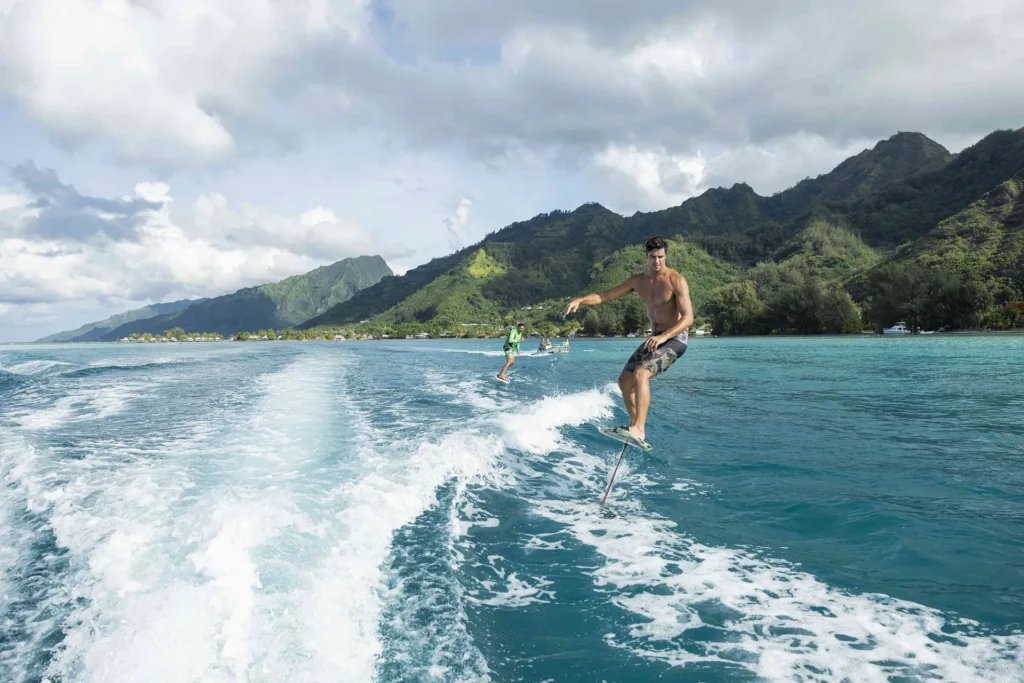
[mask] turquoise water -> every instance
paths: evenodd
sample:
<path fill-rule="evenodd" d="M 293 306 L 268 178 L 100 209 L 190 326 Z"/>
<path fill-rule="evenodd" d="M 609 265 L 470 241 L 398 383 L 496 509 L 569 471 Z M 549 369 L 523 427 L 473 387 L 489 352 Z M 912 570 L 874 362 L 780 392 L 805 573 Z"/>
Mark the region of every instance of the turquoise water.
<path fill-rule="evenodd" d="M 1024 678 L 1024 338 L 1020 337 L 695 339 L 681 362 L 654 381 L 647 454 L 628 453 L 605 513 L 597 506 L 618 449 L 596 429 L 625 418 L 613 382 L 634 341 L 577 341 L 569 355 L 519 358 L 507 387 L 491 379 L 501 365 L 500 342 L 433 342 L 0 346 L 0 680 L 27 681 L 1020 681 Z"/>

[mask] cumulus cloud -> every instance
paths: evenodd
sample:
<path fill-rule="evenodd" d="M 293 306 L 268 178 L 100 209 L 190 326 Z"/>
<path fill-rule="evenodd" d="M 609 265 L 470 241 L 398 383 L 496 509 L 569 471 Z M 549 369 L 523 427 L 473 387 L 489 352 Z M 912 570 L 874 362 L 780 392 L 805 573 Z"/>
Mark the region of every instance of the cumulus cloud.
<path fill-rule="evenodd" d="M 597 166 L 605 171 L 613 204 L 626 213 L 638 210 L 653 210 L 680 203 L 706 189 L 705 180 L 706 162 L 700 154 L 692 156 L 670 154 L 664 148 L 642 149 L 631 146 L 610 146 L 596 157 Z"/>
<path fill-rule="evenodd" d="M 155 0 L 143 3 L 126 0 L 8 0 L 0 5 L 0 42 L 3 46 L 0 84 L 54 133 L 71 144 L 97 138 L 111 140 L 121 158 L 178 166 L 202 165 L 227 160 L 237 148 L 233 127 L 243 127 L 263 106 L 263 76 L 297 47 L 329 34 L 333 40 L 356 38 L 364 27 L 368 0 L 297 0 L 283 4 L 269 0 L 211 0 L 201 3 Z"/>
<path fill-rule="evenodd" d="M 195 234 L 214 243 L 240 249 L 248 245 L 259 245 L 319 260 L 328 255 L 344 254 L 379 253 L 389 257 L 402 257 L 412 255 L 409 250 L 392 244 L 371 242 L 366 232 L 356 225 L 338 217 L 331 208 L 317 207 L 302 212 L 296 216 L 279 215 L 264 207 L 245 203 L 233 208 L 224 196 L 218 193 L 207 193 L 198 198 L 190 213 L 190 226 Z"/>
<path fill-rule="evenodd" d="M 469 216 L 473 201 L 462 196 L 453 214 L 443 219 L 442 221 L 446 228 L 449 236 L 449 247 L 453 250 L 457 250 L 467 246 L 470 242 Z"/>
<path fill-rule="evenodd" d="M 37 168 L 33 162 L 14 166 L 12 176 L 33 199 L 26 206 L 20 207 L 25 210 L 21 224 L 22 232 L 41 238 L 52 239 L 66 238 L 75 241 L 98 237 L 104 237 L 121 240 L 134 239 L 137 229 L 145 219 L 145 213 L 160 208 L 160 203 L 139 195 L 121 199 L 111 199 L 81 195 L 73 186 L 62 184 L 54 170 Z"/>
<path fill-rule="evenodd" d="M 899 129 L 953 136 L 976 135 L 1020 122 L 1024 90 L 1018 87 L 1020 63 L 1024 60 L 1024 22 L 1013 0 L 914 0 L 896 4 L 875 0 L 852 4 L 646 0 L 626 4 L 609 0 L 525 1 L 498 5 L 467 0 L 392 0 L 374 5 L 367 0 L 309 0 L 293 2 L 215 0 L 199 5 L 174 1 L 8 0 L 0 40 L 5 45 L 0 84 L 55 133 L 72 139 L 108 139 L 125 157 L 181 165 L 218 163 L 260 138 L 318 135 L 352 127 L 375 128 L 404 143 L 440 148 L 459 143 L 482 157 L 500 154 L 511 146 L 562 148 L 584 166 L 609 147 L 665 148 L 670 155 L 694 155 L 710 147 L 766 146 L 795 135 L 821 136 L 840 148 L 853 140 L 878 140 Z"/>
<path fill-rule="evenodd" d="M 29 164 L 17 167 L 12 176 L 21 182 L 20 192 L 0 191 L 0 296 L 7 324 L 35 320 L 46 314 L 46 305 L 112 300 L 151 301 L 215 295 L 297 274 L 344 257 L 379 253 L 389 258 L 410 256 L 409 250 L 401 245 L 375 243 L 362 228 L 341 219 L 330 209 L 319 207 L 291 216 L 277 214 L 262 207 L 245 204 L 233 208 L 222 194 L 202 195 L 192 206 L 178 208 L 166 183 L 139 183 L 129 195 L 116 199 L 85 196 L 60 181 L 56 173 Z"/>
<path fill-rule="evenodd" d="M 1002 0 L 974 3 L 913 1 L 899 6 L 873 1 L 848 6 L 774 3 L 647 2 L 643 3 L 506 3 L 500 9 L 463 0 L 444 0 L 427 4 L 401 0 L 391 3 L 403 39 L 423 52 L 412 62 L 366 55 L 363 69 L 346 68 L 350 52 L 321 52 L 309 65 L 321 67 L 319 83 L 346 92 L 346 106 L 337 110 L 339 117 L 366 110 L 376 125 L 387 126 L 412 143 L 435 146 L 460 142 L 481 155 L 497 154 L 509 145 L 557 146 L 586 164 L 608 146 L 666 147 L 670 153 L 693 155 L 707 147 L 763 146 L 797 134 L 821 136 L 841 148 L 852 140 L 885 138 L 897 130 L 920 130 L 941 137 L 983 133 L 1020 122 L 1024 91 L 1017 87 L 1017 67 L 1024 58 L 1024 24 L 1013 3 Z M 464 46 L 462 54 L 490 41 L 497 49 L 478 58 L 455 60 L 444 57 L 453 44 Z"/>

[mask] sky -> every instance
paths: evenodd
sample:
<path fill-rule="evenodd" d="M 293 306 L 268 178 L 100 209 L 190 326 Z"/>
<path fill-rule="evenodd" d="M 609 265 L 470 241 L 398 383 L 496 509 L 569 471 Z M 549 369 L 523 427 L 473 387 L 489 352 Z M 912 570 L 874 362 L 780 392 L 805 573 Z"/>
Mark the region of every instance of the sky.
<path fill-rule="evenodd" d="M 711 187 L 746 182 L 762 195 L 785 189 L 900 131 L 921 131 L 956 152 L 996 129 L 1024 127 L 1024 15 L 1017 0 L 867 0 L 845 3 L 756 0 L 519 0 L 505 3 L 459 0 L 0 0 L 0 260 L 0 341 L 27 341 L 156 301 L 220 295 L 361 254 L 381 254 L 397 273 L 477 241 L 511 222 L 593 201 L 624 214 L 670 207 Z"/>

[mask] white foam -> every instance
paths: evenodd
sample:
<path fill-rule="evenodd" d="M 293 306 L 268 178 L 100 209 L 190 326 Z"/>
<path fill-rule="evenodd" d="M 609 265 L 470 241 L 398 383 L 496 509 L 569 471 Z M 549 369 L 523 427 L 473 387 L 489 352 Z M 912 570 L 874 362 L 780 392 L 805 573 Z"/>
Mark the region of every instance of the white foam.
<path fill-rule="evenodd" d="M 148 356 L 132 355 L 133 356 L 121 357 L 91 361 L 87 366 L 91 368 L 105 368 L 109 367 L 118 368 L 129 368 L 147 365 L 181 364 L 194 359 L 193 357 L 178 357 L 162 356 L 152 357 Z"/>
<path fill-rule="evenodd" d="M 969 622 L 952 620 L 927 607 L 881 595 L 851 594 L 825 584 L 785 562 L 762 558 L 744 551 L 706 546 L 675 532 L 675 523 L 643 515 L 638 506 L 619 506 L 619 517 L 607 519 L 594 514 L 591 504 L 564 502 L 538 502 L 538 512 L 567 526 L 576 538 L 605 556 L 605 565 L 592 573 L 596 584 L 613 590 L 612 603 L 643 618 L 631 627 L 628 640 L 605 637 L 609 645 L 628 649 L 635 654 L 679 666 L 698 661 L 744 663 L 765 679 L 776 681 L 887 681 L 893 676 L 930 676 L 952 681 L 1018 681 L 1024 674 L 1024 636 L 963 635 L 978 626 Z M 688 630 L 705 625 L 731 634 L 718 643 L 697 637 L 688 649 L 678 644 Z M 946 639 L 943 626 L 954 626 L 958 633 Z"/>
<path fill-rule="evenodd" d="M 309 529 L 311 525 L 294 504 L 291 493 L 275 486 L 294 465 L 289 456 L 306 454 L 288 446 L 308 437 L 322 402 L 308 382 L 312 368 L 304 368 L 297 378 L 286 372 L 264 389 L 267 397 L 251 421 L 238 423 L 237 416 L 219 415 L 215 407 L 209 415 L 210 425 L 233 423 L 220 447 L 211 448 L 209 438 L 217 433 L 202 426 L 172 442 L 160 443 L 143 434 L 144 448 L 118 444 L 77 459 L 46 457 L 29 447 L 17 456 L 10 474 L 29 508 L 46 513 L 58 546 L 68 550 L 70 568 L 62 580 L 70 592 L 64 599 L 71 612 L 63 623 L 64 638 L 48 669 L 49 676 L 86 681 L 248 681 L 264 645 L 275 646 L 275 637 L 260 642 L 266 620 L 257 555 L 286 528 Z M 279 411 L 300 387 L 310 403 L 301 411 Z M 205 479 L 197 492 L 197 475 Z"/>
<path fill-rule="evenodd" d="M 673 483 L 671 486 L 672 491 L 683 493 L 689 496 L 705 496 L 709 494 L 711 489 L 708 485 L 694 480 L 687 479 L 683 479 Z"/>
<path fill-rule="evenodd" d="M 468 600 L 477 604 L 492 606 L 511 607 L 524 607 L 531 604 L 551 602 L 555 597 L 554 591 L 544 589 L 552 583 L 543 577 L 536 577 L 531 580 L 520 579 L 515 572 L 506 577 L 502 577 L 504 581 L 503 590 L 499 590 L 494 582 L 483 581 L 479 584 L 492 593 L 490 597 L 482 598 L 472 595 L 467 596 Z"/>
<path fill-rule="evenodd" d="M 545 540 L 543 536 L 550 536 L 555 534 L 547 534 L 543 535 L 531 536 L 527 543 L 524 547 L 528 550 L 564 550 L 564 539 L 552 541 Z"/>
<path fill-rule="evenodd" d="M 498 423 L 502 430 L 505 443 L 512 448 L 534 454 L 545 454 L 565 446 L 560 427 L 573 426 L 612 416 L 613 399 L 607 391 L 591 390 L 573 394 L 548 396 L 530 405 L 526 410 L 499 416 Z"/>
<path fill-rule="evenodd" d="M 485 567 L 494 575 L 497 580 L 475 580 L 479 588 L 469 592 L 465 599 L 476 604 L 492 606 L 513 607 L 522 607 L 532 604 L 549 602 L 556 598 L 554 591 L 547 589 L 553 583 L 542 576 L 521 579 L 516 572 L 508 572 L 501 566 L 505 561 L 503 557 L 496 555 L 487 557 L 487 563 L 474 565 L 478 568 Z"/>
<path fill-rule="evenodd" d="M 607 644 L 679 667 L 698 662 L 723 662 L 747 667 L 768 681 L 887 681 L 900 675 L 910 679 L 1024 681 L 1024 635 L 987 635 L 976 623 L 945 615 L 929 607 L 883 595 L 850 593 L 828 585 L 788 563 L 738 549 L 705 546 L 677 531 L 675 523 L 646 513 L 638 497 L 616 502 L 617 517 L 596 516 L 593 503 L 570 494 L 564 498 L 532 500 L 538 513 L 563 525 L 577 539 L 605 557 L 605 565 L 592 572 L 596 584 L 611 592 L 611 602 L 641 618 L 629 630 L 627 639 L 608 634 Z M 606 417 L 618 392 L 612 384 L 602 390 L 564 397 L 550 397 L 527 410 L 499 418 L 507 444 L 551 464 L 546 454 L 556 449 L 567 452 L 552 467 L 588 497 L 605 484 L 610 461 L 594 457 L 561 436 L 558 427 Z M 710 488 L 692 479 L 674 482 L 673 491 L 704 496 Z M 685 648 L 686 631 L 700 627 L 716 629 L 728 636 L 712 640 L 695 635 Z M 625 460 L 618 475 L 636 489 L 657 483 L 632 475 Z M 525 545 L 529 549 L 546 548 L 547 542 L 533 538 Z"/>
<path fill-rule="evenodd" d="M 493 412 L 507 407 L 513 403 L 507 400 L 503 401 L 484 393 L 484 383 L 482 379 L 471 377 L 467 378 L 464 374 L 459 376 L 443 373 L 433 370 L 428 370 L 425 374 L 428 390 L 446 396 L 452 403 L 466 405 L 485 412 Z M 486 386 L 491 386 L 494 382 L 488 381 Z"/>
<path fill-rule="evenodd" d="M 480 355 L 494 357 L 504 357 L 505 355 L 503 351 L 499 350 L 485 350 L 463 349 L 457 349 L 444 348 L 440 349 L 423 349 L 426 351 L 431 352 L 454 353 L 459 353 L 475 355 Z"/>
<path fill-rule="evenodd" d="M 27 361 L 10 366 L 5 366 L 0 363 L 0 371 L 21 375 L 36 375 L 55 367 L 72 365 L 71 363 L 54 360 L 35 360 L 31 361 Z"/>
<path fill-rule="evenodd" d="M 107 649 L 95 645 L 111 627 L 120 634 L 133 632 L 139 612 L 146 613 L 152 608 L 146 601 L 149 591 L 165 582 L 158 557 L 168 508 L 186 484 L 171 473 L 149 471 L 141 459 L 126 465 L 123 451 L 116 448 L 81 459 L 54 459 L 24 442 L 5 444 L 2 452 L 8 481 L 15 486 L 15 494 L 25 507 L 38 514 L 45 513 L 56 545 L 68 551 L 69 573 L 62 579 L 66 587 L 40 604 L 40 614 L 63 605 L 78 605 L 64 622 L 65 637 L 51 663 L 49 674 L 80 670 L 81 664 L 109 680 L 149 680 L 139 671 L 117 666 L 123 660 L 106 657 L 122 650 L 125 643 L 121 638 Z M 29 647 L 43 637 L 51 624 L 27 618 L 36 630 L 25 645 Z M 164 640 L 140 641 L 156 653 Z M 81 657 L 91 651 L 101 655 L 93 662 Z M 181 663 L 168 662 L 168 671 L 180 670 Z M 90 672 L 79 679 L 92 680 Z M 161 633 L 166 638 L 174 633 Z"/>
<path fill-rule="evenodd" d="M 381 612 L 378 589 L 382 581 L 380 566 L 389 553 L 393 531 L 417 519 L 422 512 L 436 503 L 436 487 L 453 477 L 476 477 L 482 475 L 501 452 L 501 445 L 496 439 L 469 432 L 455 432 L 435 443 L 422 442 L 409 458 L 399 461 L 379 456 L 370 465 L 371 472 L 358 481 L 342 487 L 337 498 L 348 502 L 336 515 L 338 526 L 346 532 L 338 540 L 327 561 L 317 570 L 307 610 L 308 638 L 318 657 L 334 666 L 346 680 L 370 680 L 382 648 L 377 637 L 377 626 Z M 348 643 L 349 647 L 338 649 L 338 642 Z"/>
<path fill-rule="evenodd" d="M 47 430 L 72 422 L 103 419 L 121 413 L 125 408 L 128 400 L 142 395 L 140 385 L 126 384 L 115 384 L 106 386 L 77 389 L 70 394 L 57 399 L 47 408 L 22 409 L 11 413 L 10 418 L 24 430 Z"/>

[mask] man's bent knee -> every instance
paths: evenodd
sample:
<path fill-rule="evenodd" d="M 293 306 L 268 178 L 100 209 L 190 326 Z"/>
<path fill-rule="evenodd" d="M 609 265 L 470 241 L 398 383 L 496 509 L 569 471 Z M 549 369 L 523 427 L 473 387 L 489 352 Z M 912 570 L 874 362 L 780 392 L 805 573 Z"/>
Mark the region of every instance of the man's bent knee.
<path fill-rule="evenodd" d="M 633 374 L 633 381 L 644 384 L 648 383 L 650 379 L 654 373 L 647 369 L 642 367 L 637 367 Z"/>

